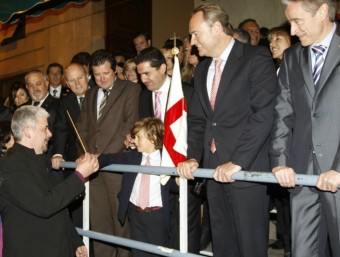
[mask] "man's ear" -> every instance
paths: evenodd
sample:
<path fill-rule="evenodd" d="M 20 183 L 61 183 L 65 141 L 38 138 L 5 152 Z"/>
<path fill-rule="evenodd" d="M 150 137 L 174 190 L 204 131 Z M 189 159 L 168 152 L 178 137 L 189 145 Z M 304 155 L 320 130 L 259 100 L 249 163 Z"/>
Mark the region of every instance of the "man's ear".
<path fill-rule="evenodd" d="M 27 138 L 31 138 L 32 134 L 32 128 L 29 126 L 25 126 L 23 130 L 23 137 Z"/>

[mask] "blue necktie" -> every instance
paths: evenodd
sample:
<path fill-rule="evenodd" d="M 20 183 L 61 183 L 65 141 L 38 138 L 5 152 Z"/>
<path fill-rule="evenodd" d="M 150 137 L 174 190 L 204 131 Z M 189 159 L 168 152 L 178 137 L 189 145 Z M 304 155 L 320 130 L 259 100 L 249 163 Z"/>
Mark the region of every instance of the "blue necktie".
<path fill-rule="evenodd" d="M 315 45 L 317 46 L 312 46 L 312 50 L 315 55 L 315 63 L 313 69 L 313 77 L 314 85 L 316 85 L 320 77 L 321 72 L 324 62 L 323 54 L 326 49 L 326 47 L 322 45 Z"/>

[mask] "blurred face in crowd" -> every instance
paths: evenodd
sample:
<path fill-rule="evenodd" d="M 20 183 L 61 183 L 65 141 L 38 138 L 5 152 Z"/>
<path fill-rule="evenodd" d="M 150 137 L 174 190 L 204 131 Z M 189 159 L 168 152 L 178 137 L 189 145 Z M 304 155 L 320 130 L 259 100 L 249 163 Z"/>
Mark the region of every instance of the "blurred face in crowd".
<path fill-rule="evenodd" d="M 112 86 L 113 86 L 115 79 L 115 72 L 111 67 L 111 65 L 109 61 L 105 61 L 102 65 L 98 66 L 92 66 L 93 73 L 96 83 L 100 88 L 104 89 L 108 89 Z"/>
<path fill-rule="evenodd" d="M 161 50 L 164 56 L 166 61 L 166 66 L 167 72 L 170 76 L 172 73 L 174 65 L 173 60 L 174 57 L 171 51 L 171 49 L 165 49 Z"/>
<path fill-rule="evenodd" d="M 35 102 L 39 102 L 47 96 L 48 92 L 48 84 L 45 77 L 42 73 L 38 72 L 32 72 L 32 73 L 27 74 L 25 79 L 26 83 L 26 88 L 28 89 L 31 99 Z"/>
<path fill-rule="evenodd" d="M 138 81 L 138 76 L 136 70 L 136 64 L 134 63 L 128 63 L 125 68 L 124 71 L 125 76 L 127 80 L 137 83 Z"/>
<path fill-rule="evenodd" d="M 151 46 L 151 42 L 150 40 L 146 40 L 144 36 L 142 35 L 137 37 L 133 40 L 134 42 L 135 48 L 137 52 L 138 53 L 142 51 L 142 50 L 147 48 Z"/>
<path fill-rule="evenodd" d="M 248 21 L 250 22 L 246 22 L 243 26 L 243 29 L 247 31 L 250 35 L 251 39 L 251 44 L 254 45 L 258 45 L 260 40 L 261 34 L 260 36 L 260 31 L 258 26 L 255 22 L 251 21 Z"/>
<path fill-rule="evenodd" d="M 164 82 L 166 78 L 166 66 L 167 65 L 163 64 L 158 68 L 152 67 L 151 66 L 149 62 L 143 62 L 137 65 L 137 70 L 141 80 L 148 90 L 153 91 L 160 89 Z"/>
<path fill-rule="evenodd" d="M 26 91 L 21 88 L 20 87 L 16 93 L 16 95 L 14 101 L 14 102 L 16 106 L 19 106 L 25 103 L 29 100 L 29 96 L 27 95 Z"/>
<path fill-rule="evenodd" d="M 54 88 L 58 87 L 61 83 L 62 77 L 62 72 L 60 68 L 61 67 L 50 67 L 47 76 L 49 83 L 50 86 Z"/>
<path fill-rule="evenodd" d="M 78 64 L 71 64 L 66 68 L 65 73 L 65 79 L 68 86 L 72 91 L 74 93 L 78 96 L 83 96 L 88 88 L 88 76 L 83 66 Z"/>
<path fill-rule="evenodd" d="M 290 43 L 289 38 L 285 37 L 284 35 L 273 33 L 268 36 L 270 44 L 270 50 L 274 59 L 282 59 L 283 54 L 284 50 L 290 47 Z"/>
<path fill-rule="evenodd" d="M 48 147 L 48 142 L 50 138 L 52 135 L 48 128 L 48 123 L 47 118 L 38 118 L 36 125 L 35 123 L 35 129 L 34 127 L 30 127 L 26 128 L 29 129 L 30 133 L 31 145 L 33 149 L 34 149 L 36 154 L 41 154 L 47 151 Z"/>
<path fill-rule="evenodd" d="M 329 19 L 328 16 L 328 9 L 326 4 L 321 5 L 315 14 L 312 13 L 305 10 L 302 1 L 298 1 L 296 2 L 289 2 L 286 7 L 285 13 L 287 18 L 291 25 L 291 34 L 292 36 L 296 35 L 299 39 L 302 46 L 306 46 L 310 45 L 314 43 L 320 43 L 325 36 L 326 36 L 328 32 L 325 28 L 325 19 Z"/>

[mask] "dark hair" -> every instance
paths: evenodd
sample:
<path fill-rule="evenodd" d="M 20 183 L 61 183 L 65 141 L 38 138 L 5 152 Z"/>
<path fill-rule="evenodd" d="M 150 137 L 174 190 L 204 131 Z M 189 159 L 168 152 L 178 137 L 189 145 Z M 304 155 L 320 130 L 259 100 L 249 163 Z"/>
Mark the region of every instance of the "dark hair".
<path fill-rule="evenodd" d="M 112 70 L 115 71 L 116 69 L 116 62 L 111 53 L 106 50 L 102 49 L 95 51 L 92 55 L 91 66 L 99 66 L 103 65 L 107 60 L 109 62 Z"/>
<path fill-rule="evenodd" d="M 194 9 L 193 8 L 192 15 L 193 15 L 201 11 L 206 22 L 210 25 L 217 21 L 221 23 L 224 32 L 228 35 L 232 36 L 233 30 L 231 25 L 229 22 L 229 17 L 225 10 L 220 6 L 217 4 L 212 3 L 208 3 L 199 6 Z"/>
<path fill-rule="evenodd" d="M 0 157 L 7 149 L 5 148 L 5 144 L 9 142 L 11 138 L 12 133 L 11 128 L 11 122 L 7 120 L 8 121 L 1 121 L 0 124 L 0 144 L 1 148 Z"/>
<path fill-rule="evenodd" d="M 144 49 L 137 55 L 135 60 L 136 64 L 137 65 L 144 62 L 149 62 L 151 67 L 153 67 L 157 69 L 159 69 L 162 64 L 166 64 L 166 61 L 164 56 L 162 52 L 158 49 L 153 47 L 149 47 L 149 48 Z"/>
<path fill-rule="evenodd" d="M 162 48 L 170 49 L 174 48 L 174 40 L 172 39 L 167 39 L 164 43 L 163 47 Z M 180 47 L 183 46 L 183 41 L 177 38 L 176 41 L 176 47 Z"/>
<path fill-rule="evenodd" d="M 9 109 L 11 113 L 14 113 L 18 106 L 16 106 L 15 101 L 16 95 L 20 88 L 21 89 L 26 93 L 26 94 L 28 98 L 28 103 L 30 99 L 30 97 L 29 93 L 24 83 L 17 81 L 11 85 L 9 92 Z"/>
<path fill-rule="evenodd" d="M 243 29 L 244 29 L 244 25 L 249 22 L 252 22 L 256 24 L 259 29 L 260 29 L 260 28 L 256 20 L 254 19 L 248 18 L 250 19 L 246 19 L 241 22 L 238 27 L 238 28 Z"/>
<path fill-rule="evenodd" d="M 62 75 L 64 71 L 63 68 L 63 66 L 61 64 L 57 63 L 52 63 L 48 65 L 47 70 L 47 76 L 49 73 L 50 68 L 54 67 L 58 67 L 60 70 Z"/>
<path fill-rule="evenodd" d="M 147 139 L 149 140 L 155 145 L 155 149 L 161 149 L 163 145 L 164 130 L 164 126 L 162 121 L 160 119 L 152 117 L 148 117 L 137 121 L 131 130 L 131 137 L 134 138 L 139 131 L 144 130 L 146 134 Z"/>
<path fill-rule="evenodd" d="M 234 33 L 235 33 L 239 36 L 239 40 L 240 42 L 250 44 L 251 42 L 251 38 L 249 34 L 246 30 L 238 28 L 236 28 L 235 30 L 234 28 Z"/>
<path fill-rule="evenodd" d="M 91 61 L 91 55 L 87 52 L 80 52 L 76 54 L 72 57 L 71 63 L 77 63 L 81 65 L 86 65 L 84 66 L 90 65 Z"/>
<path fill-rule="evenodd" d="M 150 34 L 147 33 L 143 31 L 139 31 L 135 33 L 133 37 L 133 39 L 134 39 L 140 36 L 144 36 L 144 37 L 146 41 L 151 40 L 151 38 Z"/>

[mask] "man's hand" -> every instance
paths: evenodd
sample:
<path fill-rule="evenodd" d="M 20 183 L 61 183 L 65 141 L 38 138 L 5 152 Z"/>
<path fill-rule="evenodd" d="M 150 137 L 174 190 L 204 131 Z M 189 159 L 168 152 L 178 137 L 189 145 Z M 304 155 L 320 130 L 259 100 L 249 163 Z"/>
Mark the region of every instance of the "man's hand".
<path fill-rule="evenodd" d="M 99 169 L 99 165 L 98 160 L 96 156 L 88 153 L 84 153 L 86 154 L 80 157 L 82 158 L 77 159 L 77 165 L 76 170 L 80 173 L 81 173 L 84 178 L 88 177 L 90 175 L 95 172 Z"/>
<path fill-rule="evenodd" d="M 340 184 L 340 173 L 334 170 L 330 170 L 328 171 L 320 174 L 320 175 L 317 182 L 316 187 L 320 189 L 320 190 L 327 191 L 336 192 L 338 191 L 338 187 Z"/>
<path fill-rule="evenodd" d="M 179 163 L 177 167 L 177 172 L 182 178 L 189 179 L 193 180 L 194 178 L 192 175 L 192 174 L 199 166 L 198 162 L 194 159 L 191 159 L 184 162 Z"/>
<path fill-rule="evenodd" d="M 76 257 L 88 257 L 87 250 L 85 246 L 81 246 L 77 248 L 76 253 Z"/>
<path fill-rule="evenodd" d="M 56 170 L 59 170 L 60 168 L 60 162 L 64 162 L 65 161 L 62 157 L 57 155 L 58 156 L 53 156 L 51 160 L 52 162 L 52 168 Z"/>
<path fill-rule="evenodd" d="M 273 168 L 272 171 L 276 178 L 279 184 L 283 187 L 287 187 L 291 188 L 295 187 L 295 179 L 296 175 L 295 171 L 291 168 L 286 166 L 280 166 Z"/>
<path fill-rule="evenodd" d="M 235 164 L 230 161 L 217 167 L 214 172 L 213 177 L 215 180 L 216 181 L 226 183 L 230 183 L 235 181 L 232 179 L 232 175 L 236 173 L 242 169 L 241 166 Z"/>

